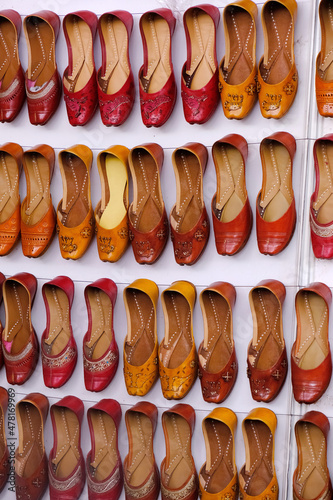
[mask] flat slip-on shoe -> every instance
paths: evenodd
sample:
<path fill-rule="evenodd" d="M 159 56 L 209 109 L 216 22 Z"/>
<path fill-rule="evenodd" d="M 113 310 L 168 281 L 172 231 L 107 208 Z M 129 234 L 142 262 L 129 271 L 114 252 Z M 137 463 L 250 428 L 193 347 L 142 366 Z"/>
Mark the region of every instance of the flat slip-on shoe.
<path fill-rule="evenodd" d="M 0 368 L 2 367 L 4 363 L 2 345 L 2 338 L 3 326 L 1 320 L 0 321 Z M 5 279 L 6 279 L 4 274 L 0 272 L 0 305 L 1 305 L 3 298 L 3 286 Z"/>
<path fill-rule="evenodd" d="M 190 8 L 185 11 L 183 18 L 183 23 L 185 32 L 187 49 L 187 59 L 182 69 L 181 80 L 181 93 L 185 120 L 191 124 L 202 124 L 208 121 L 216 109 L 219 101 L 218 74 L 218 63 L 216 53 L 216 33 L 220 18 L 220 13 L 218 8 L 209 4 L 202 4 Z"/>
<path fill-rule="evenodd" d="M 16 416 L 19 435 L 18 446 L 15 453 L 15 475 L 16 497 L 18 499 L 27 500 L 31 498 L 38 500 L 42 498 L 47 487 L 48 483 L 48 469 L 47 458 L 44 443 L 44 429 L 49 407 L 48 399 L 42 394 L 38 393 L 31 393 L 17 403 L 16 408 Z"/>
<path fill-rule="evenodd" d="M 37 288 L 37 281 L 34 275 L 23 272 L 6 279 L 3 285 L 3 298 L 5 309 L 5 314 L 6 320 L 5 327 L 2 333 L 2 346 L 7 379 L 8 383 L 21 385 L 28 380 L 34 371 L 38 361 L 39 347 L 37 337 L 31 321 L 31 310 Z"/>
<path fill-rule="evenodd" d="M 222 106 L 225 116 L 229 119 L 244 119 L 252 109 L 257 99 L 257 90 L 256 43 L 256 27 L 257 7 L 255 3 L 250 0 L 238 0 L 227 5 L 223 11 L 223 22 L 224 28 L 226 53 L 219 66 L 219 83 Z"/>
<path fill-rule="evenodd" d="M 332 300 L 332 294 L 330 288 L 321 282 L 310 283 L 308 287 L 300 289 L 296 294 L 295 303 L 297 323 L 297 331 L 296 340 L 293 346 L 291 354 L 291 366 L 293 391 L 296 402 L 309 404 L 317 401 L 324 393 L 329 385 L 332 373 L 332 363 L 330 346 L 328 338 L 329 330 L 329 310 Z"/>
<path fill-rule="evenodd" d="M 214 162 L 216 172 L 217 184 L 217 190 L 212 200 L 211 206 L 216 248 L 218 253 L 222 255 L 234 255 L 242 249 L 247 242 L 251 232 L 253 218 L 246 187 L 245 170 L 245 163 L 247 158 L 248 148 L 247 141 L 241 136 L 237 134 L 230 134 L 215 142 L 212 148 L 212 155 Z"/>
<path fill-rule="evenodd" d="M 216 408 L 204 418 L 202 422 L 202 429 L 205 442 L 206 452 L 206 461 L 202 467 L 199 474 L 199 479 L 200 497 L 204 500 L 218 500 L 223 499 L 238 500 L 238 482 L 237 467 L 235 461 L 235 446 L 234 439 L 237 423 L 237 416 L 233 411 L 227 408 Z"/>
<path fill-rule="evenodd" d="M 331 22 L 331 18 L 333 5 L 332 0 L 321 0 L 319 4 L 319 15 L 321 30 L 321 49 L 316 60 L 316 73 L 315 82 L 317 107 L 320 115 L 326 117 L 333 117 L 333 98 L 332 94 L 333 76 L 333 61 L 331 48 L 333 41 L 333 27 Z"/>
<path fill-rule="evenodd" d="M 125 496 L 126 500 L 157 500 L 160 489 L 160 483 L 159 474 L 154 454 L 153 445 L 153 441 L 157 423 L 158 412 L 156 406 L 149 402 L 140 402 L 125 412 L 125 421 L 127 430 L 129 451 L 123 462 L 124 472 L 124 478 Z"/>
<path fill-rule="evenodd" d="M 191 405 L 179 403 L 167 410 L 162 415 L 162 423 L 165 440 L 166 450 L 166 455 L 161 464 L 161 494 L 162 500 L 176 499 L 189 500 L 196 500 L 198 496 L 198 479 L 194 461 L 191 450 L 191 442 L 195 425 L 195 412 Z"/>
<path fill-rule="evenodd" d="M 315 257 L 325 259 L 333 259 L 333 217 L 332 213 L 333 199 L 333 134 L 329 134 L 316 140 L 313 148 L 315 175 L 316 175 L 315 188 L 310 201 L 310 218 L 311 240 L 313 252 Z"/>
<path fill-rule="evenodd" d="M 129 244 L 128 216 L 127 212 L 129 203 L 128 196 L 128 159 L 129 149 L 124 146 L 115 145 L 99 153 L 97 157 L 97 163 L 101 184 L 101 199 L 95 209 L 95 226 L 99 258 L 105 262 L 114 262 L 118 261 L 126 250 Z"/>
<path fill-rule="evenodd" d="M 169 230 L 167 217 L 160 184 L 160 172 L 162 168 L 164 156 L 163 150 L 157 143 L 147 143 L 133 148 L 130 152 L 128 160 L 133 183 L 133 201 L 128 210 L 130 238 L 135 259 L 140 264 L 152 264 L 157 261 L 165 247 L 168 237 Z"/>
<path fill-rule="evenodd" d="M 295 200 L 292 183 L 292 178 L 293 160 L 296 149 L 296 142 L 293 136 L 286 132 L 277 132 L 262 140 L 260 146 L 260 153 L 263 173 L 262 182 L 262 187 L 257 197 L 256 206 L 256 227 L 258 248 L 261 254 L 275 255 L 279 253 L 289 244 L 294 232 L 296 221 L 296 215 Z"/>
<path fill-rule="evenodd" d="M 133 24 L 133 16 L 128 12 L 119 10 L 105 13 L 99 18 L 98 25 L 98 30 L 100 39 L 102 55 L 102 63 L 100 68 L 97 73 L 97 87 L 100 113 L 103 124 L 107 126 L 118 126 L 125 122 L 132 110 L 135 98 L 135 92 L 134 79 L 129 58 L 129 40 L 131 35 Z"/>
<path fill-rule="evenodd" d="M 204 339 L 198 350 L 198 374 L 201 384 L 203 399 L 208 402 L 219 403 L 225 400 L 231 391 L 235 383 L 238 371 L 238 366 L 233 336 L 233 330 L 232 311 L 236 298 L 236 290 L 230 283 L 224 282 L 215 282 L 201 292 L 199 299 L 202 312 L 204 327 Z"/>
<path fill-rule="evenodd" d="M 24 73 L 20 61 L 18 49 L 18 41 L 20 34 L 22 23 L 20 14 L 14 10 L 10 9 L 0 10 L 0 27 L 1 39 L 3 44 L 0 50 L 0 59 L 2 62 L 0 73 L 0 122 L 10 122 L 14 120 L 22 108 L 26 96 L 25 89 Z"/>
<path fill-rule="evenodd" d="M 0 256 L 7 255 L 13 248 L 17 242 L 20 234 L 21 226 L 20 204 L 19 183 L 19 179 L 22 168 L 22 160 L 23 150 L 19 144 L 9 142 L 0 147 Z"/>
<path fill-rule="evenodd" d="M 190 390 L 196 379 L 198 370 L 197 355 L 193 333 L 193 313 L 196 297 L 196 290 L 194 285 L 187 281 L 176 281 L 168 288 L 163 291 L 161 295 L 161 301 L 163 309 L 165 324 L 165 335 L 159 347 L 158 357 L 159 361 L 159 373 L 163 396 L 167 399 L 182 399 Z"/>
<path fill-rule="evenodd" d="M 113 325 L 114 311 L 117 295 L 117 286 L 111 279 L 105 278 L 101 278 L 85 287 L 84 293 L 88 316 L 88 328 L 83 340 L 83 350 L 84 380 L 86 389 L 90 391 L 99 392 L 106 388 L 112 380 L 117 370 L 119 359 L 119 352 L 114 330 Z"/>
<path fill-rule="evenodd" d="M 28 257 L 38 257 L 44 254 L 49 247 L 55 234 L 56 220 L 56 216 L 50 192 L 50 185 L 54 171 L 55 155 L 53 148 L 45 144 L 41 144 L 23 153 L 22 161 L 26 179 L 27 195 L 21 205 L 21 238 L 23 254 Z"/>
<path fill-rule="evenodd" d="M 284 301 L 286 292 L 283 284 L 276 280 L 263 280 L 249 292 L 249 299 L 253 322 L 253 338 L 248 347 L 247 360 L 247 373 L 250 384 L 251 393 L 254 400 L 260 402 L 270 402 L 278 395 L 284 383 L 287 372 L 287 357 L 285 343 L 283 333 L 282 306 Z"/>
<path fill-rule="evenodd" d="M 76 260 L 84 254 L 88 248 L 92 240 L 94 232 L 94 218 L 91 200 L 90 187 L 90 172 L 93 156 L 92 151 L 87 146 L 78 144 L 60 152 L 58 157 L 63 187 L 63 198 L 59 203 L 57 209 L 57 229 L 61 254 L 63 258 Z"/>
<path fill-rule="evenodd" d="M 153 126 L 158 127 L 164 124 L 170 116 L 173 110 L 176 100 L 177 90 L 173 68 L 172 60 L 171 39 L 175 28 L 176 20 L 170 9 L 163 8 L 147 12 L 142 15 L 140 19 L 140 31 L 143 45 L 144 61 L 143 65 L 139 71 L 139 82 L 141 115 L 143 123 L 147 127 Z"/>
<path fill-rule="evenodd" d="M 263 499 L 278 500 L 279 495 L 279 491 L 274 462 L 274 457 L 275 441 L 274 437 L 277 424 L 277 419 L 275 413 L 268 409 L 264 408 L 254 408 L 243 421 L 242 426 L 245 448 L 245 463 L 239 474 L 240 498 L 247 500 Z"/>
<path fill-rule="evenodd" d="M 84 487 L 85 481 L 85 463 L 81 447 L 81 429 L 84 412 L 84 406 L 81 400 L 74 396 L 67 396 L 51 406 L 50 412 L 51 416 L 54 440 L 54 445 L 49 455 L 48 468 L 50 500 L 77 500 L 80 496 Z"/>
<path fill-rule="evenodd" d="M 208 156 L 207 150 L 205 146 L 199 143 L 188 143 L 181 147 L 176 149 L 172 155 L 172 160 L 176 181 L 176 203 L 171 210 L 170 217 L 171 237 L 173 244 L 175 260 L 179 265 L 192 265 L 200 258 L 207 244 L 210 231 L 209 221 L 204 201 L 203 192 L 203 176 L 206 168 Z"/>
<path fill-rule="evenodd" d="M 9 451 L 7 444 L 6 434 L 5 430 L 6 426 L 6 413 L 8 405 L 8 392 L 4 387 L 0 387 L 0 493 L 4 488 L 7 482 L 11 467 Z"/>
<path fill-rule="evenodd" d="M 125 338 L 123 351 L 124 363 L 124 375 L 127 392 L 131 395 L 143 396 L 152 388 L 158 377 L 158 345 L 156 311 L 159 292 L 156 282 L 146 279 L 138 279 L 124 289 L 123 295 L 125 308 L 127 317 L 127 334 Z"/>
<path fill-rule="evenodd" d="M 59 276 L 42 285 L 42 294 L 46 311 L 46 327 L 42 335 L 41 342 L 41 349 L 43 373 L 44 384 L 48 387 L 53 388 L 58 388 L 64 385 L 70 378 L 75 368 L 77 361 L 77 346 L 73 334 L 71 322 L 71 310 L 74 294 L 74 283 L 68 276 Z"/>
<path fill-rule="evenodd" d="M 294 472 L 293 479 L 293 490 L 294 500 L 300 500 L 311 499 L 315 500 L 328 499 L 332 499 L 333 493 L 329 471 L 327 464 L 327 440 L 330 427 L 329 421 L 323 413 L 316 411 L 309 411 L 295 423 L 295 434 L 298 453 L 298 464 Z"/>
<path fill-rule="evenodd" d="M 63 81 L 64 97 L 69 123 L 73 126 L 82 126 L 86 124 L 90 121 L 94 114 L 98 105 L 98 97 L 96 71 L 95 67 L 93 45 L 97 29 L 98 19 L 95 13 L 85 10 L 67 14 L 64 18 L 63 23 L 63 28 L 68 51 L 68 66 L 65 70 L 63 76 Z"/>
<path fill-rule="evenodd" d="M 122 411 L 120 405 L 116 400 L 110 399 L 104 399 L 88 409 L 87 416 L 91 440 L 91 449 L 88 454 L 86 460 L 86 467 L 88 491 L 88 496 L 89 500 L 118 500 L 122 491 L 123 485 L 123 475 L 122 464 L 118 446 L 118 429 L 120 424 Z"/>
<path fill-rule="evenodd" d="M 298 79 L 298 75 L 295 62 L 294 47 L 294 28 L 296 19 L 297 7 L 296 0 L 267 0 L 261 11 L 261 15 L 264 37 L 264 55 L 259 62 L 258 71 L 258 97 L 261 113 L 264 118 L 273 118 L 278 119 L 285 115 L 293 103 L 297 91 Z"/>
<path fill-rule="evenodd" d="M 25 17 L 23 24 L 28 50 L 28 68 L 25 74 L 25 84 L 27 99 L 29 118 L 31 124 L 36 125 L 45 125 L 57 110 L 61 96 L 61 79 L 57 68 L 55 52 L 55 47 L 60 27 L 60 20 L 58 15 L 48 10 L 43 10 Z"/>

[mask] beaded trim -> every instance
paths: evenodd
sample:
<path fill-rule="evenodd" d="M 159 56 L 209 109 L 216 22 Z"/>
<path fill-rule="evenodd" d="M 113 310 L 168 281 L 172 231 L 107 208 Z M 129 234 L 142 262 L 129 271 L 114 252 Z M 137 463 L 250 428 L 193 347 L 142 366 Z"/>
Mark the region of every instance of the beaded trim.
<path fill-rule="evenodd" d="M 154 488 L 156 483 L 155 474 L 154 472 L 153 472 L 147 482 L 140 488 L 136 488 L 134 489 L 127 484 L 126 477 L 125 478 L 124 484 L 126 495 L 126 496 L 134 498 L 140 499 L 144 497 L 150 493 Z"/>
<path fill-rule="evenodd" d="M 80 482 L 81 482 L 83 476 L 82 469 L 81 465 L 79 465 L 77 470 L 76 471 L 73 476 L 66 480 L 60 481 L 58 480 L 54 477 L 52 469 L 49 466 L 49 482 L 52 487 L 59 491 L 64 491 L 69 489 L 73 487 Z"/>
<path fill-rule="evenodd" d="M 5 98 L 14 92 L 20 84 L 20 83 L 19 79 L 16 78 L 12 83 L 8 89 L 4 91 L 0 92 L 0 98 L 3 99 Z"/>
<path fill-rule="evenodd" d="M 323 227 L 319 226 L 316 222 L 313 216 L 312 211 L 310 211 L 310 225 L 313 232 L 320 237 L 329 237 L 333 236 L 333 224 L 329 225 L 331 226 Z"/>
<path fill-rule="evenodd" d="M 119 467 L 118 467 L 114 473 L 110 478 L 103 482 L 99 483 L 93 481 L 90 474 L 88 472 L 87 479 L 88 487 L 92 492 L 99 493 L 99 494 L 107 492 L 113 489 L 119 482 L 121 478 Z"/>
<path fill-rule="evenodd" d="M 176 491 L 171 491 L 164 486 L 162 482 L 161 484 L 161 489 L 162 497 L 166 500 L 182 500 L 195 491 L 196 487 L 196 478 L 194 474 L 190 477 L 190 478 L 186 485 L 183 488 Z"/>
<path fill-rule="evenodd" d="M 53 358 L 46 356 L 43 351 L 42 354 L 42 362 L 44 366 L 51 367 L 58 367 L 62 366 L 67 363 L 68 363 L 74 359 L 76 355 L 76 350 L 72 347 L 68 347 L 64 353 L 60 356 L 58 356 Z"/>
<path fill-rule="evenodd" d="M 55 84 L 53 80 L 50 80 L 46 87 L 40 91 L 36 92 L 35 93 L 31 92 L 26 88 L 27 97 L 32 100 L 40 99 L 44 97 L 50 92 L 51 92 Z"/>
<path fill-rule="evenodd" d="M 108 368 L 115 362 L 117 358 L 116 354 L 112 351 L 109 351 L 103 359 L 94 361 L 90 361 L 85 355 L 84 358 L 84 369 L 90 372 L 99 372 L 104 370 Z"/>
<path fill-rule="evenodd" d="M 3 346 L 3 354 L 6 359 L 7 360 L 11 362 L 17 362 L 21 360 L 27 356 L 33 349 L 33 346 L 31 341 L 29 341 L 25 348 L 24 348 L 22 352 L 17 355 L 13 355 L 9 354 Z"/>

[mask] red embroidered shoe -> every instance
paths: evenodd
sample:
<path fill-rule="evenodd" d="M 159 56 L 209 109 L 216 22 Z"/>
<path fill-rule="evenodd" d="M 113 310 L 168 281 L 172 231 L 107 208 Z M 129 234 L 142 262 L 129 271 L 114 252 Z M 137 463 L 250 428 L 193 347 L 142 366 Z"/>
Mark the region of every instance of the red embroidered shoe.
<path fill-rule="evenodd" d="M 188 9 L 184 14 L 183 20 L 186 38 L 187 48 L 187 60 L 182 69 L 181 87 L 184 115 L 187 122 L 191 124 L 203 124 L 212 116 L 219 102 L 220 97 L 218 87 L 218 65 L 216 53 L 216 32 L 219 22 L 220 16 L 219 9 L 213 5 L 203 4 Z"/>
<path fill-rule="evenodd" d="M 84 380 L 86 390 L 98 392 L 106 388 L 114 377 L 118 366 L 119 354 L 113 327 L 113 317 L 117 294 L 117 286 L 111 279 L 101 278 L 86 287 L 84 292 L 88 316 L 88 330 L 84 337 L 83 342 Z"/>
<path fill-rule="evenodd" d="M 85 125 L 91 119 L 94 114 L 98 104 L 98 99 L 96 73 L 94 61 L 93 43 L 96 33 L 98 20 L 96 15 L 92 12 L 83 10 L 68 14 L 64 17 L 63 28 L 68 50 L 68 57 L 69 63 L 63 75 L 64 97 L 69 121 L 72 126 Z"/>
<path fill-rule="evenodd" d="M 58 388 L 65 384 L 71 376 L 75 368 L 77 360 L 77 348 L 72 329 L 70 312 L 73 300 L 74 292 L 74 284 L 72 280 L 65 276 L 59 276 L 44 284 L 42 288 L 42 293 L 45 305 L 47 318 L 46 328 L 42 335 L 41 346 L 43 373 L 44 382 L 47 387 Z"/>
<path fill-rule="evenodd" d="M 141 112 L 142 120 L 145 126 L 149 127 L 153 126 L 158 127 L 164 124 L 170 116 L 173 110 L 176 100 L 177 91 L 172 61 L 171 46 L 171 40 L 174 30 L 176 22 L 171 10 L 162 8 L 147 12 L 142 15 L 140 21 L 140 31 L 142 39 L 144 56 L 144 62 L 139 71 L 139 81 Z"/>
<path fill-rule="evenodd" d="M 9 475 L 10 469 L 10 458 L 7 443 L 5 430 L 6 428 L 6 422 L 5 418 L 8 405 L 8 393 L 6 389 L 0 386 L 0 493 L 4 488 L 6 484 Z"/>
<path fill-rule="evenodd" d="M 129 12 L 118 10 L 120 11 L 107 12 L 100 17 L 98 23 L 98 28 L 102 52 L 102 64 L 97 74 L 97 83 L 99 104 L 100 112 L 103 124 L 107 126 L 118 126 L 125 122 L 132 110 L 135 98 L 135 92 L 134 79 L 130 64 L 129 55 L 129 40 L 131 35 L 133 24 L 133 17 Z"/>

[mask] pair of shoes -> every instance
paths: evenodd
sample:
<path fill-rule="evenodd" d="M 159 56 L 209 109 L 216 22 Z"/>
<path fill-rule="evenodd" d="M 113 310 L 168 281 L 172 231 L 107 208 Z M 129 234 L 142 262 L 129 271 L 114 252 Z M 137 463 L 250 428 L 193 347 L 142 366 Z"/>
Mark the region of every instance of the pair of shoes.
<path fill-rule="evenodd" d="M 331 19 L 333 5 L 331 0 L 321 0 L 319 4 L 319 15 L 321 30 L 321 49 L 316 60 L 316 75 L 315 79 L 316 95 L 317 108 L 320 115 L 326 117 L 333 117 L 332 85 L 333 78 L 332 67 L 332 63 L 331 42 L 333 33 Z"/>

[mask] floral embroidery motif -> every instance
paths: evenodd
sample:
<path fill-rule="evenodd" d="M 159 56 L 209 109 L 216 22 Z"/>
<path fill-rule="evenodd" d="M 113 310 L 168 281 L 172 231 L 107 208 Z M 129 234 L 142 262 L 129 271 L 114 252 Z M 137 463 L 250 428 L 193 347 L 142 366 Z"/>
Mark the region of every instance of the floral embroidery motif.
<path fill-rule="evenodd" d="M 102 110 L 103 113 L 108 120 L 112 120 L 113 117 L 111 116 L 114 111 L 121 106 L 125 104 L 130 104 L 131 102 L 130 98 L 128 96 L 122 95 L 121 96 L 117 96 L 115 99 L 104 101 L 101 98 L 99 101 L 99 105 Z M 116 115 L 115 119 L 119 119 Z"/>
<path fill-rule="evenodd" d="M 225 108 L 229 111 L 234 111 L 238 110 L 242 108 L 243 100 L 244 99 L 242 94 L 238 95 L 239 94 L 228 94 L 228 98 L 225 102 L 224 104 Z"/>
<path fill-rule="evenodd" d="M 166 233 L 165 229 L 160 229 L 157 233 L 157 235 L 156 235 L 159 240 L 161 240 L 165 239 L 166 235 Z"/>
<path fill-rule="evenodd" d="M 135 241 L 136 251 L 139 256 L 144 257 L 149 257 L 154 254 L 154 250 L 151 246 L 149 241 Z"/>
<path fill-rule="evenodd" d="M 175 255 L 178 259 L 180 259 L 188 257 L 192 254 L 193 245 L 191 241 L 187 241 L 183 242 L 178 241 L 176 244 L 177 246 L 174 251 Z"/>
<path fill-rule="evenodd" d="M 76 251 L 77 250 L 77 246 L 74 242 L 74 238 L 72 237 L 64 236 L 60 236 L 61 240 L 61 247 L 64 252 L 66 252 L 71 253 Z"/>
<path fill-rule="evenodd" d="M 250 96 L 256 95 L 254 94 L 257 93 L 257 84 L 255 83 L 251 83 L 245 88 L 245 92 Z"/>
<path fill-rule="evenodd" d="M 200 109 L 201 103 L 205 102 L 208 98 L 207 94 L 200 97 L 197 97 L 192 95 L 188 95 L 186 92 L 182 91 L 182 98 L 184 102 L 190 109 L 194 116 L 196 116 L 200 111 Z"/>
<path fill-rule="evenodd" d="M 275 485 L 273 485 L 271 489 L 272 492 L 275 493 L 277 492 L 277 486 Z"/>
<path fill-rule="evenodd" d="M 117 356 L 113 351 L 109 351 L 103 359 L 96 361 L 90 361 L 85 355 L 84 358 L 84 368 L 86 371 L 93 372 L 99 372 L 111 367 L 113 363 L 117 360 Z"/>
<path fill-rule="evenodd" d="M 44 366 L 51 367 L 53 367 L 51 368 L 63 366 L 65 364 L 70 362 L 76 355 L 76 350 L 72 347 L 68 347 L 64 353 L 62 355 L 55 358 L 51 358 L 47 356 L 42 352 L 42 362 Z"/>
<path fill-rule="evenodd" d="M 200 242 L 204 239 L 205 235 L 203 231 L 203 230 L 200 229 L 195 232 L 194 237 L 198 242 Z"/>
<path fill-rule="evenodd" d="M 282 98 L 282 94 L 270 94 L 266 93 L 266 99 L 262 102 L 262 106 L 265 111 L 274 111 L 280 108 Z"/>
<path fill-rule="evenodd" d="M 92 233 L 92 229 L 88 227 L 86 227 L 81 230 L 80 235 L 84 238 L 88 238 L 90 237 Z"/>
<path fill-rule="evenodd" d="M 218 87 L 219 93 L 222 93 L 223 87 L 223 83 L 222 85 L 221 81 L 218 82 Z"/>
<path fill-rule="evenodd" d="M 141 106 L 141 110 L 144 115 L 148 120 L 149 118 L 151 113 L 164 104 L 169 104 L 167 103 L 171 102 L 171 98 L 168 96 L 159 95 L 154 99 L 148 99 L 146 100 L 142 99 L 140 100 Z"/>
<path fill-rule="evenodd" d="M 295 86 L 290 82 L 288 82 L 288 83 L 284 85 L 283 90 L 287 95 L 291 95 L 295 90 Z"/>
<path fill-rule="evenodd" d="M 111 244 L 112 238 L 110 237 L 99 236 L 99 247 L 100 251 L 107 254 L 112 253 L 115 249 L 114 245 Z"/>
<path fill-rule="evenodd" d="M 83 107 L 87 100 L 87 96 L 83 96 L 80 100 L 76 98 L 69 97 L 69 96 L 65 94 L 64 97 L 66 104 L 70 110 L 74 113 L 75 118 L 78 118 L 84 110 Z"/>
<path fill-rule="evenodd" d="M 128 228 L 124 226 L 120 230 L 119 228 L 118 235 L 121 239 L 124 239 L 128 238 L 129 234 L 129 232 Z"/>

